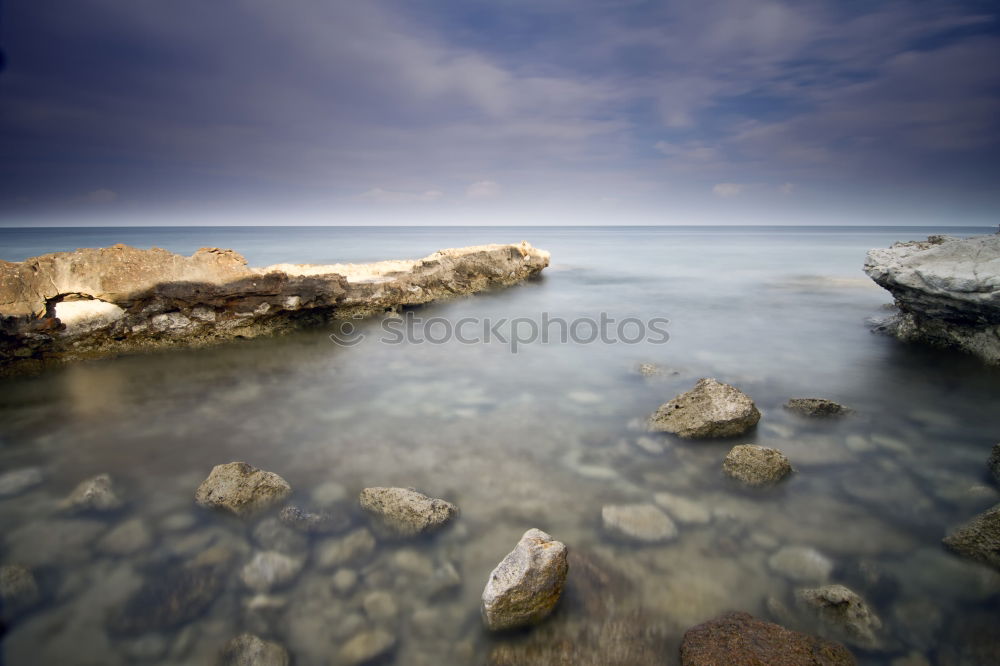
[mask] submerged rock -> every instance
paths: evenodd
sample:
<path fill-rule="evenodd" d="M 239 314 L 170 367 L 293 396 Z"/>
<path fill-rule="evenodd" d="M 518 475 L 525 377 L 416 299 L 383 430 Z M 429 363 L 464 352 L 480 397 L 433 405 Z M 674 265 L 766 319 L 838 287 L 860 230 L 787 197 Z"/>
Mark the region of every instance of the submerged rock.
<path fill-rule="evenodd" d="M 747 395 L 734 387 L 710 378 L 700 379 L 693 389 L 676 397 L 660 407 L 649 420 L 650 430 L 668 432 L 684 438 L 716 438 L 737 436 L 745 433 L 758 423 L 760 414 L 753 402 Z"/>
<path fill-rule="evenodd" d="M 104 535 L 97 543 L 97 549 L 106 554 L 118 556 L 132 555 L 149 547 L 152 542 L 152 535 L 143 521 L 137 517 L 123 522 Z"/>
<path fill-rule="evenodd" d="M 988 462 L 988 466 L 995 480 L 1000 484 L 1000 443 L 994 445 Z"/>
<path fill-rule="evenodd" d="M 12 497 L 40 484 L 44 479 L 41 469 L 37 467 L 30 467 L 10 471 L 0 474 L 0 498 Z"/>
<path fill-rule="evenodd" d="M 220 567 L 209 565 L 197 566 L 179 566 L 154 572 L 136 593 L 131 596 L 120 610 L 109 619 L 109 630 L 113 633 L 127 635 L 138 635 L 153 631 L 160 631 L 174 628 L 196 619 L 205 612 L 221 592 L 224 582 Z"/>
<path fill-rule="evenodd" d="M 861 597 L 843 585 L 834 584 L 817 588 L 801 589 L 796 592 L 796 598 L 801 605 L 813 611 L 824 625 L 838 634 L 847 642 L 866 649 L 879 649 L 883 646 L 880 634 L 883 622 L 869 607 Z"/>
<path fill-rule="evenodd" d="M 990 566 L 996 569 L 1000 569 L 1000 503 L 984 512 L 952 531 L 943 541 L 944 545 L 953 551 L 965 557 Z"/>
<path fill-rule="evenodd" d="M 264 550 L 276 551 L 287 554 L 295 554 L 304 553 L 308 547 L 308 536 L 290 528 L 274 517 L 269 517 L 260 521 L 252 532 L 253 541 Z"/>
<path fill-rule="evenodd" d="M 328 539 L 318 544 L 316 551 L 316 564 L 320 569 L 333 568 L 359 560 L 367 556 L 374 550 L 376 542 L 370 530 L 366 528 L 359 528 L 341 537 Z"/>
<path fill-rule="evenodd" d="M 989 363 L 1000 363 L 1000 234 L 961 239 L 947 236 L 931 236 L 927 240 L 896 243 L 889 248 L 874 249 L 868 252 L 864 268 L 869 277 L 892 294 L 899 311 L 898 315 L 880 324 L 879 328 L 902 339 L 961 349 L 978 356 Z"/>
<path fill-rule="evenodd" d="M 219 662 L 219 666 L 287 666 L 290 662 L 287 650 L 282 646 L 276 643 L 266 641 L 252 634 L 244 633 L 230 640 L 222 651 Z"/>
<path fill-rule="evenodd" d="M 779 625 L 761 620 L 742 612 L 730 612 L 687 630 L 683 636 L 680 652 L 680 666 L 715 666 L 732 665 L 761 666 L 845 666 L 857 664 L 854 658 L 844 645 L 790 630 Z"/>
<path fill-rule="evenodd" d="M 458 507 L 442 499 L 431 498 L 411 488 L 372 487 L 362 490 L 359 497 L 361 508 L 374 518 L 374 522 L 379 531 L 393 536 L 408 537 L 436 531 L 442 528 L 458 515 Z"/>
<path fill-rule="evenodd" d="M 278 514 L 281 522 L 301 532 L 316 534 L 330 534 L 344 531 L 350 524 L 350 517 L 344 513 L 335 513 L 331 511 L 311 512 L 305 511 L 299 507 L 291 505 L 286 507 Z"/>
<path fill-rule="evenodd" d="M 727 475 L 749 486 L 758 487 L 772 485 L 780 481 L 793 471 L 787 458 L 779 450 L 755 445 L 737 445 L 731 450 L 724 459 L 723 470 Z"/>
<path fill-rule="evenodd" d="M 5 565 L 0 567 L 0 620 L 9 622 L 34 606 L 40 601 L 41 595 L 34 577 L 28 569 L 18 565 Z"/>
<path fill-rule="evenodd" d="M 60 505 L 65 510 L 71 512 L 80 512 L 93 511 L 98 512 L 118 510 L 124 504 L 115 490 L 111 476 L 107 474 L 101 474 L 81 482 Z"/>
<path fill-rule="evenodd" d="M 529 529 L 524 534 L 516 546 L 498 565 L 490 575 L 482 596 L 482 613 L 487 628 L 496 631 L 510 629 L 539 623 L 551 614 L 559 600 L 565 585 L 568 567 L 566 546 L 541 530 Z"/>
<path fill-rule="evenodd" d="M 241 572 L 241 579 L 248 588 L 260 592 L 267 592 L 272 589 L 286 585 L 294 579 L 304 566 L 304 560 L 275 551 L 256 552 L 251 559 L 243 568 Z"/>
<path fill-rule="evenodd" d="M 704 524 L 711 521 L 711 511 L 708 506 L 691 499 L 665 492 L 659 492 L 654 495 L 654 502 L 668 512 L 676 521 L 687 524 Z"/>
<path fill-rule="evenodd" d="M 279 503 L 291 493 L 291 486 L 277 474 L 256 468 L 244 462 L 232 462 L 215 466 L 209 475 L 196 491 L 195 500 L 199 505 L 210 508 L 220 508 L 239 516 L 249 515 Z"/>
<path fill-rule="evenodd" d="M 830 400 L 817 398 L 792 398 L 785 403 L 784 408 L 802 415 L 812 417 L 825 417 L 845 415 L 853 411 L 849 408 Z"/>
<path fill-rule="evenodd" d="M 602 521 L 605 530 L 614 535 L 628 539 L 648 543 L 652 543 L 668 541 L 676 537 L 678 533 L 676 525 L 665 513 L 653 504 L 626 504 L 624 505 L 605 505 L 602 509 Z"/>
<path fill-rule="evenodd" d="M 339 652 L 339 662 L 352 666 L 368 663 L 386 655 L 395 647 L 396 637 L 381 628 L 369 631 L 365 631 L 352 637 L 344 644 Z"/>
<path fill-rule="evenodd" d="M 813 548 L 798 546 L 787 546 L 780 549 L 768 559 L 768 568 L 795 582 L 804 583 L 823 583 L 828 579 L 833 569 L 833 562 Z"/>

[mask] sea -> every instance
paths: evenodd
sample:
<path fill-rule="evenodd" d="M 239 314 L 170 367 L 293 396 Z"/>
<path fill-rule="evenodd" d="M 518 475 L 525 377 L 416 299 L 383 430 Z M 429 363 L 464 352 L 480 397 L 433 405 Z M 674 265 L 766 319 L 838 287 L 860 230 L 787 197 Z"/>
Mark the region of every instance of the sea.
<path fill-rule="evenodd" d="M 551 264 L 540 276 L 511 287 L 276 337 L 76 363 L 0 381 L 0 473 L 37 467 L 39 483 L 0 500 L 0 564 L 21 564 L 35 573 L 40 602 L 6 621 L 0 643 L 4 664 L 212 664 L 230 639 L 247 631 L 284 647 L 296 666 L 356 663 L 367 646 L 371 664 L 675 663 L 684 631 L 733 609 L 846 643 L 861 664 L 986 664 L 1000 656 L 1000 572 L 949 553 L 940 542 L 952 529 L 1000 501 L 985 461 L 1000 438 L 1000 370 L 961 352 L 902 342 L 872 331 L 872 321 L 891 315 L 892 297 L 862 273 L 867 250 L 934 234 L 981 235 L 995 230 L 975 227 L 817 226 L 510 227 L 141 227 L 0 229 L 0 260 L 19 261 L 40 254 L 121 243 L 188 254 L 202 247 L 232 248 L 255 266 L 419 258 L 442 248 L 526 241 L 551 253 Z M 273 514 L 241 521 L 197 507 L 193 493 L 214 465 L 240 460 L 281 475 L 294 488 L 290 501 L 306 510 L 340 512 L 356 531 L 369 526 L 355 499 L 365 486 L 411 487 L 459 505 L 460 517 L 438 535 L 408 540 L 377 538 L 373 547 L 329 567 L 342 535 L 297 535 L 276 525 Z M 537 627 L 496 636 L 483 627 L 479 600 L 492 570 L 529 528 L 543 529 L 570 548 L 570 579 L 555 613 Z M 706 376 L 731 384 L 752 397 L 763 416 L 755 430 L 733 439 L 690 441 L 645 429 L 653 411 Z M 148 586 L 215 547 L 234 557 L 193 617 L 123 637 L 111 621 L 144 589 L 147 606 L 193 603 L 190 591 Z M 759 444 L 784 451 L 795 471 L 774 488 L 747 489 L 723 475 L 721 462 L 734 444 Z M 799 600 L 801 590 L 840 583 L 856 593 L 870 609 L 868 639 L 838 631 Z M 604 506 L 646 504 L 660 507 L 677 526 L 675 537 L 654 544 L 625 538 L 602 522 Z M 59 505 L 78 482 L 109 473 L 126 505 L 111 514 L 68 516 Z M 247 588 L 242 569 L 257 552 L 279 550 L 299 568 L 268 591 Z M 782 408 L 793 397 L 830 398 L 854 410 L 846 417 L 810 420 Z"/>

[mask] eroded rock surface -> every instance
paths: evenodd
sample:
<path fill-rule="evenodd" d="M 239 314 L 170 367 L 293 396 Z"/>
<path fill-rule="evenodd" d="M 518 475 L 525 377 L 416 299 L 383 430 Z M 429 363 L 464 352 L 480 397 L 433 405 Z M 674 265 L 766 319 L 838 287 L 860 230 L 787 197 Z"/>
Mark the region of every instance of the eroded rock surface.
<path fill-rule="evenodd" d="M 854 657 L 843 645 L 816 637 L 790 630 L 779 625 L 761 620 L 742 612 L 730 612 L 687 630 L 684 635 L 680 650 L 681 666 L 719 666 L 725 664 L 739 664 L 749 666 L 844 666 L 856 664 Z"/>
<path fill-rule="evenodd" d="M 649 420 L 650 430 L 668 432 L 684 438 L 709 438 L 737 436 L 743 434 L 756 425 L 760 418 L 760 413 L 751 399 L 737 388 L 710 378 L 705 378 L 698 381 L 693 389 L 676 397 L 660 407 Z"/>
<path fill-rule="evenodd" d="M 279 503 L 291 493 L 291 488 L 287 482 L 277 474 L 256 468 L 245 462 L 233 462 L 215 466 L 209 475 L 196 491 L 195 499 L 198 504 L 205 507 L 223 509 L 239 516 L 246 516 Z"/>
<path fill-rule="evenodd" d="M 1000 234 L 962 239 L 946 236 L 931 236 L 927 240 L 896 243 L 889 248 L 874 249 L 868 252 L 864 270 L 874 281 L 892 294 L 899 310 L 898 315 L 880 324 L 880 328 L 902 339 L 926 342 L 941 346 L 956 347 L 972 353 L 991 363 L 1000 363 Z"/>
<path fill-rule="evenodd" d="M 171 346 L 201 346 L 238 337 L 249 338 L 341 318 L 370 314 L 399 306 L 420 304 L 445 297 L 516 283 L 542 271 L 549 263 L 549 253 L 523 242 L 515 245 L 488 245 L 442 250 L 422 259 L 358 264 L 305 265 L 282 264 L 261 268 L 250 268 L 242 256 L 231 250 L 204 247 L 188 257 L 157 248 L 146 250 L 122 245 L 49 254 L 18 262 L 0 262 L 0 370 L 35 367 L 47 363 Z"/>
<path fill-rule="evenodd" d="M 458 515 L 458 507 L 442 499 L 432 498 L 411 488 L 373 487 L 362 490 L 359 496 L 360 507 L 373 518 L 376 529 L 389 536 L 407 537 L 434 532 L 444 527 Z"/>
<path fill-rule="evenodd" d="M 486 627 L 495 631 L 535 624 L 542 621 L 553 611 L 561 596 L 566 580 L 568 568 L 568 550 L 565 545 L 540 529 L 528 529 L 514 548 L 498 565 L 490 575 L 482 596 L 482 612 Z"/>
<path fill-rule="evenodd" d="M 723 470 L 727 475 L 749 486 L 756 487 L 770 486 L 780 481 L 793 471 L 787 458 L 777 449 L 753 445 L 737 445 L 731 450 L 724 459 Z"/>

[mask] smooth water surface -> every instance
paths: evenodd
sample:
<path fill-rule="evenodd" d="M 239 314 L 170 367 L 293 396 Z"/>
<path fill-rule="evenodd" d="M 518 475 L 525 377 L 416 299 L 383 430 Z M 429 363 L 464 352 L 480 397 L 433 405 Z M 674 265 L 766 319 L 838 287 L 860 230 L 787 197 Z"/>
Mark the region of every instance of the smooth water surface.
<path fill-rule="evenodd" d="M 932 663 L 979 663 L 995 643 L 1000 575 L 942 550 L 946 531 L 999 501 L 984 464 L 1000 430 L 1000 372 L 959 353 L 908 345 L 870 332 L 866 319 L 883 315 L 891 298 L 860 271 L 866 250 L 935 233 L 970 235 L 990 230 L 965 228 L 552 228 L 173 228 L 0 230 L 0 259 L 18 260 L 45 252 L 123 243 L 189 253 L 205 245 L 240 250 L 251 263 L 362 261 L 423 256 L 441 247 L 526 240 L 553 253 L 544 276 L 515 287 L 414 309 L 411 314 L 454 322 L 464 318 L 667 318 L 670 340 L 664 344 L 523 344 L 514 354 L 504 341 L 385 344 L 384 321 L 358 322 L 365 339 L 351 347 L 338 346 L 323 329 L 193 351 L 176 351 L 77 364 L 0 383 L 0 470 L 41 467 L 44 483 L 0 502 L 1 563 L 18 562 L 35 571 L 46 601 L 11 624 L 2 640 L 6 664 L 210 664 L 228 639 L 246 630 L 287 646 L 296 666 L 340 663 L 340 647 L 357 634 L 380 627 L 397 640 L 385 664 L 550 663 L 569 643 L 647 642 L 672 664 L 684 629 L 734 608 L 811 632 L 820 629 L 794 602 L 795 589 L 840 582 L 863 596 L 883 621 L 880 650 L 851 647 L 863 664 L 922 654 Z M 287 478 L 300 506 L 350 512 L 355 528 L 367 524 L 351 500 L 363 486 L 407 486 L 455 502 L 463 512 L 455 525 L 434 538 L 412 542 L 380 540 L 373 552 L 335 568 L 323 568 L 321 553 L 339 537 L 318 537 L 286 548 L 306 565 L 290 584 L 264 595 L 245 589 L 239 569 L 263 544 L 256 526 L 203 511 L 193 504 L 194 491 L 214 465 L 241 459 Z M 531 632 L 488 637 L 479 618 L 479 597 L 492 569 L 529 527 L 544 528 L 574 553 L 568 590 L 555 616 Z M 220 595 L 200 617 L 175 628 L 126 638 L 108 631 L 108 619 L 148 579 L 221 543 L 237 553 Z M 644 431 L 643 421 L 661 404 L 707 375 L 736 385 L 753 398 L 764 416 L 754 433 L 728 441 L 690 442 Z M 663 544 L 628 543 L 601 529 L 602 505 L 651 502 L 666 492 L 700 506 L 678 523 L 678 538 Z M 773 490 L 747 491 L 723 478 L 721 460 L 737 442 L 781 448 L 796 467 L 793 476 Z M 120 487 L 129 504 L 110 516 L 65 517 L 57 505 L 80 480 L 106 471 Z M 834 565 L 826 580 L 794 581 L 772 556 L 784 546 L 812 547 Z M 810 421 L 782 410 L 785 399 L 800 396 L 832 398 L 856 409 L 847 419 Z M 107 546 L 107 530 L 137 518 L 150 538 L 125 556 Z M 353 588 L 331 585 L 339 568 L 358 574 Z M 639 362 L 657 363 L 666 373 L 649 379 L 635 372 Z"/>

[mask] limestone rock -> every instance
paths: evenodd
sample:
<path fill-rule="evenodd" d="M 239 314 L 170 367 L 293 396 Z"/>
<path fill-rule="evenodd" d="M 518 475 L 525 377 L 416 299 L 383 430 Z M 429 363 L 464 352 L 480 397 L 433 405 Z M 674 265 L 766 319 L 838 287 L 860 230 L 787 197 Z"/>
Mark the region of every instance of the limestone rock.
<path fill-rule="evenodd" d="M 687 630 L 683 636 L 680 652 L 680 666 L 720 666 L 724 665 L 769 666 L 846 666 L 856 664 L 856 660 L 843 645 L 787 629 L 779 625 L 761 620 L 742 612 L 730 612 Z"/>
<path fill-rule="evenodd" d="M 29 467 L 10 471 L 0 474 L 0 498 L 12 497 L 40 484 L 44 478 L 43 474 L 40 468 L 34 467 Z"/>
<path fill-rule="evenodd" d="M 605 530 L 614 535 L 631 540 L 649 543 L 663 542 L 675 538 L 678 532 L 675 524 L 665 513 L 653 504 L 626 504 L 622 505 L 605 505 L 602 509 L 602 521 Z"/>
<path fill-rule="evenodd" d="M 984 512 L 952 531 L 943 541 L 944 545 L 953 551 L 963 556 L 990 566 L 996 569 L 1000 569 L 1000 503 Z"/>
<path fill-rule="evenodd" d="M 70 512 L 84 512 L 89 511 L 100 512 L 117 510 L 123 506 L 123 502 L 118 495 L 114 487 L 112 479 L 109 474 L 102 474 L 81 482 L 60 505 L 63 509 Z"/>
<path fill-rule="evenodd" d="M 568 570 L 568 550 L 564 544 L 538 529 L 528 529 L 513 550 L 502 560 L 490 575 L 482 596 L 482 612 L 486 627 L 495 631 L 536 624 L 545 619 L 554 609 L 562 593 Z"/>
<path fill-rule="evenodd" d="M 254 554 L 250 561 L 244 566 L 241 572 L 241 579 L 248 588 L 260 592 L 267 592 L 275 588 L 286 585 L 298 575 L 304 565 L 304 560 L 275 551 L 262 551 Z"/>
<path fill-rule="evenodd" d="M 792 398 L 787 401 L 784 406 L 785 409 L 805 416 L 814 417 L 825 417 L 845 415 L 851 412 L 851 409 L 833 401 L 827 399 L 815 398 Z"/>
<path fill-rule="evenodd" d="M 768 566 L 774 571 L 794 582 L 818 584 L 827 581 L 833 569 L 833 562 L 813 548 L 798 546 L 787 546 L 780 549 L 768 559 Z"/>
<path fill-rule="evenodd" d="M 339 653 L 339 658 L 341 662 L 352 666 L 367 663 L 388 654 L 395 647 L 396 638 L 387 631 L 379 629 L 365 631 L 354 636 L 343 645 Z"/>
<path fill-rule="evenodd" d="M 801 589 L 796 592 L 796 597 L 800 604 L 816 613 L 821 622 L 840 636 L 847 642 L 862 648 L 876 650 L 882 648 L 882 640 L 880 636 L 882 621 L 869 607 L 861 597 L 843 585 L 835 584 L 817 588 Z"/>
<path fill-rule="evenodd" d="M 380 531 L 393 536 L 408 537 L 436 531 L 442 528 L 458 515 L 458 507 L 444 500 L 429 497 L 411 488 L 399 488 L 374 487 L 362 490 L 359 497 L 361 508 L 374 518 L 375 525 Z"/>
<path fill-rule="evenodd" d="M 899 310 L 899 315 L 879 325 L 881 329 L 903 339 L 963 349 L 990 363 L 1000 363 L 1000 234 L 961 239 L 945 236 L 933 236 L 924 241 L 897 243 L 888 248 L 873 249 L 867 253 L 864 270 L 874 281 L 892 294 Z"/>
<path fill-rule="evenodd" d="M 10 621 L 36 605 L 41 600 L 41 595 L 34 577 L 30 571 L 20 565 L 5 565 L 0 567 L 0 620 Z"/>
<path fill-rule="evenodd" d="M 772 485 L 780 481 L 791 472 L 792 468 L 788 460 L 781 452 L 776 449 L 753 445 L 736 445 L 726 456 L 723 465 L 723 471 L 729 476 L 749 486 L 756 487 Z"/>
<path fill-rule="evenodd" d="M 244 633 L 230 640 L 224 648 L 219 661 L 219 666 L 287 666 L 290 662 L 287 650 L 282 646 L 276 643 L 266 641 L 252 634 Z"/>
<path fill-rule="evenodd" d="M 649 420 L 650 430 L 668 432 L 684 438 L 716 438 L 737 436 L 746 432 L 756 425 L 760 418 L 760 414 L 753 402 L 748 396 L 734 387 L 706 377 L 698 381 L 693 389 L 676 397 L 660 407 Z"/>
<path fill-rule="evenodd" d="M 215 466 L 209 475 L 196 491 L 195 499 L 198 504 L 205 507 L 223 509 L 239 516 L 246 516 L 279 503 L 291 493 L 291 487 L 283 478 L 274 473 L 258 469 L 244 462 L 233 462 Z"/>

